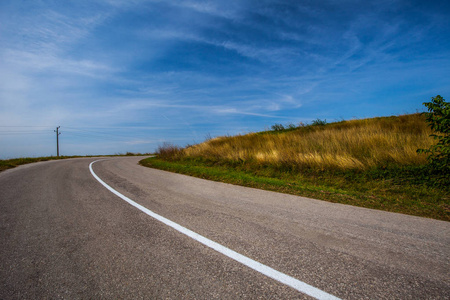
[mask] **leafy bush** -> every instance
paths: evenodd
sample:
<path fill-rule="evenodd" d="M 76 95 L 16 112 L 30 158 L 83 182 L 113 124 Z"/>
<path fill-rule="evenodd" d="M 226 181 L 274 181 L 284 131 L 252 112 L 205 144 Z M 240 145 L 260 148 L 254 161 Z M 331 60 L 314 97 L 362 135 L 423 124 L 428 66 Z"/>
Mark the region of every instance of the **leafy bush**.
<path fill-rule="evenodd" d="M 316 126 L 322 126 L 327 124 L 326 119 L 324 120 L 320 120 L 319 118 L 317 119 L 313 121 L 312 121 L 311 125 Z"/>
<path fill-rule="evenodd" d="M 275 124 L 271 126 L 271 129 L 274 131 L 281 131 L 285 130 L 285 127 L 281 124 Z"/>
<path fill-rule="evenodd" d="M 286 125 L 286 129 L 293 130 L 297 128 L 295 124 L 291 123 L 290 123 Z"/>
<path fill-rule="evenodd" d="M 436 183 L 439 185 L 447 185 L 450 181 L 450 104 L 443 99 L 439 94 L 435 97 L 432 97 L 431 102 L 424 102 L 423 104 L 428 108 L 428 112 L 424 113 L 429 126 L 435 132 L 430 136 L 439 141 L 427 149 L 418 149 L 417 152 L 429 154 L 427 159 L 429 163 L 430 172 L 439 175 Z"/>

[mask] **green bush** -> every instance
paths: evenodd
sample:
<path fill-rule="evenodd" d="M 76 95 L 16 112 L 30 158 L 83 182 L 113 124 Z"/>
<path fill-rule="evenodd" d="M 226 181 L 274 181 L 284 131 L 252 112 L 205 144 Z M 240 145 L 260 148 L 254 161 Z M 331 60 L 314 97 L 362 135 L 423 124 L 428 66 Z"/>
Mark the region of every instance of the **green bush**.
<path fill-rule="evenodd" d="M 312 121 L 311 125 L 316 126 L 322 126 L 327 124 L 326 119 L 324 120 L 322 120 L 318 118 L 319 119 L 317 119 L 313 121 Z"/>
<path fill-rule="evenodd" d="M 297 128 L 295 124 L 291 123 L 289 123 L 286 125 L 286 129 L 293 130 Z"/>
<path fill-rule="evenodd" d="M 285 130 L 285 127 L 281 124 L 275 124 L 271 126 L 271 129 L 274 131 L 281 131 Z"/>
<path fill-rule="evenodd" d="M 430 173 L 437 175 L 435 182 L 439 185 L 448 185 L 450 182 L 450 104 L 443 99 L 439 94 L 436 97 L 432 97 L 431 102 L 425 102 L 423 103 L 429 111 L 424 113 L 426 115 L 426 119 L 434 133 L 430 136 L 437 140 L 437 143 L 428 149 L 418 149 L 418 153 L 424 153 L 428 154 L 428 165 Z"/>

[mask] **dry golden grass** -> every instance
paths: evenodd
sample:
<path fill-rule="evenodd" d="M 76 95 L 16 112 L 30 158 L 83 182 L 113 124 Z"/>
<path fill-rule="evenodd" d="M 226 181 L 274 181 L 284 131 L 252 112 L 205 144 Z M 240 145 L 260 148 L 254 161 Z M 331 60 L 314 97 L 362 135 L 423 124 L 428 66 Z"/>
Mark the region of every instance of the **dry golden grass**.
<path fill-rule="evenodd" d="M 292 130 L 263 132 L 231 137 L 220 137 L 183 149 L 169 144 L 159 148 L 157 157 L 145 160 L 142 164 L 152 167 L 213 180 L 341 203 L 450 221 L 449 213 L 448 186 L 438 187 L 433 183 L 438 174 L 431 173 L 427 166 L 427 154 L 417 154 L 416 149 L 427 149 L 437 141 L 428 136 L 432 133 L 423 115 L 414 114 L 394 117 L 387 117 L 347 121 L 323 125 L 305 126 Z"/>
<path fill-rule="evenodd" d="M 401 165 L 418 165 L 426 163 L 426 155 L 415 153 L 418 148 L 428 148 L 435 141 L 429 137 L 431 133 L 423 116 L 419 114 L 411 114 L 394 117 L 387 117 L 346 121 L 319 126 L 310 126 L 302 127 L 292 131 L 256 133 L 232 137 L 220 137 L 183 149 L 180 154 L 183 157 L 208 159 L 215 161 L 244 162 L 252 164 L 286 167 L 293 169 L 313 168 L 318 169 L 333 169 L 344 170 L 357 169 L 364 170 L 372 167 L 392 164 Z"/>

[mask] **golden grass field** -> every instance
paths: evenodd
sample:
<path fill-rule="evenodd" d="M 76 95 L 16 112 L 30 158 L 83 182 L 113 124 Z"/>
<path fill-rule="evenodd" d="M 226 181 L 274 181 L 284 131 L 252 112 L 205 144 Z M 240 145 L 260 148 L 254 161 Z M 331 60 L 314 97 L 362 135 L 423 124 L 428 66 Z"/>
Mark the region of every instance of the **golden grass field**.
<path fill-rule="evenodd" d="M 300 170 L 305 168 L 342 170 L 357 169 L 364 170 L 376 166 L 393 165 L 418 165 L 426 163 L 426 155 L 417 153 L 416 150 L 420 148 L 429 148 L 435 141 L 430 137 L 431 131 L 427 125 L 425 117 L 420 114 L 410 114 L 396 117 L 385 117 L 337 122 L 321 126 L 304 126 L 290 131 L 254 133 L 229 137 L 220 137 L 212 139 L 200 144 L 188 147 L 179 152 L 177 156 L 193 158 L 200 158 L 215 161 L 239 162 L 262 165 L 268 165 Z"/>

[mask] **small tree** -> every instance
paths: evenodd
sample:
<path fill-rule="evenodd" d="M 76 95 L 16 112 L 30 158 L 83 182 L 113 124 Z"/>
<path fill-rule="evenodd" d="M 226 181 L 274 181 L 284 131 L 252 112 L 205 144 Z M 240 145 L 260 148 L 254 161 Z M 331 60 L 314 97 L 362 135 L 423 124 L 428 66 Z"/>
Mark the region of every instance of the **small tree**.
<path fill-rule="evenodd" d="M 271 129 L 274 131 L 281 131 L 285 130 L 285 127 L 281 124 L 275 124 L 271 126 Z"/>
<path fill-rule="evenodd" d="M 450 103 L 445 101 L 446 100 L 439 95 L 432 97 L 431 102 L 424 102 L 423 104 L 428 108 L 428 112 L 425 112 L 427 122 L 433 131 L 432 137 L 439 141 L 434 145 L 433 145 L 428 149 L 418 149 L 417 152 L 422 153 L 427 153 L 430 169 L 433 173 L 437 173 L 439 175 L 438 184 L 448 184 L 450 181 Z"/>
<path fill-rule="evenodd" d="M 311 125 L 316 126 L 323 126 L 327 124 L 327 123 L 326 119 L 322 120 L 318 118 L 317 119 L 312 121 Z"/>
<path fill-rule="evenodd" d="M 286 125 L 286 129 L 292 130 L 297 128 L 293 123 L 289 123 Z"/>

